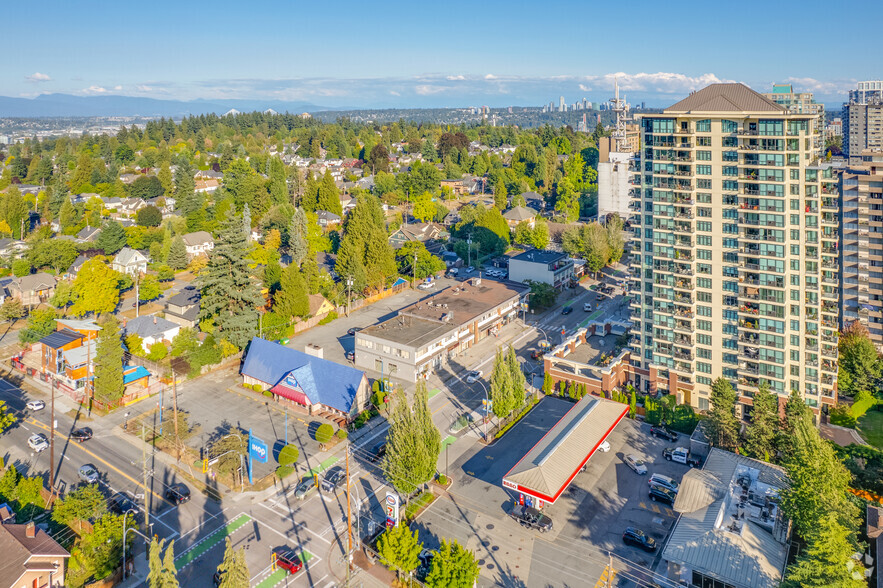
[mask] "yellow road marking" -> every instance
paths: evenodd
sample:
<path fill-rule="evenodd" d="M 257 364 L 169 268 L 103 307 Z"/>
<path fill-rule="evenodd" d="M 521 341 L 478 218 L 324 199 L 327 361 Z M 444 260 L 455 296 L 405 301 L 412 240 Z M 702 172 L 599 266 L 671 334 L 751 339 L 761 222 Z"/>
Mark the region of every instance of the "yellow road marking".
<path fill-rule="evenodd" d="M 139 482 L 103 459 L 93 452 L 77 442 L 71 442 L 70 445 L 78 448 L 106 466 L 138 486 L 143 486 L 143 482 Z M 27 420 L 28 423 L 42 428 L 47 431 L 50 431 L 50 427 L 41 422 L 31 418 Z M 69 441 L 68 437 L 56 431 L 55 435 L 66 441 Z M 150 492 L 157 498 L 161 500 L 165 498 L 151 489 Z"/>
<path fill-rule="evenodd" d="M 617 572 L 616 570 L 610 570 L 609 566 L 606 566 L 600 577 L 596 583 L 594 588 L 605 588 L 609 585 L 613 585 L 613 582 Z"/>

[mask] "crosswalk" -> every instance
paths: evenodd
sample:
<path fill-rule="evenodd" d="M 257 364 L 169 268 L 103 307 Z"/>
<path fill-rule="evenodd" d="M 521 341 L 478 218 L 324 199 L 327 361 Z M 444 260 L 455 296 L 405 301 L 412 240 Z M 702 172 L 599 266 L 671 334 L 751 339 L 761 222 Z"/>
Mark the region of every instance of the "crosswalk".
<path fill-rule="evenodd" d="M 614 582 L 617 572 L 615 569 L 611 569 L 610 566 L 606 566 L 602 573 L 595 585 L 595 588 L 606 588 L 609 586 L 615 586 Z"/>

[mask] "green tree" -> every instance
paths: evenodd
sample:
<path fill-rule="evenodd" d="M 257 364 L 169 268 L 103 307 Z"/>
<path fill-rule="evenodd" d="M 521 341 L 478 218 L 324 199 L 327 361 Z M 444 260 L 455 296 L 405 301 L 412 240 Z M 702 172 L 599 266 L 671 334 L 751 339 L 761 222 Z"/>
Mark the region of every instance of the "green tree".
<path fill-rule="evenodd" d="M 316 441 L 322 445 L 328 443 L 332 437 L 334 433 L 334 429 L 331 425 L 327 423 L 323 423 L 316 429 L 315 436 Z"/>
<path fill-rule="evenodd" d="M 843 332 L 838 340 L 839 354 L 839 368 L 841 376 L 838 380 L 838 387 L 843 394 L 853 396 L 861 390 L 876 390 L 881 372 L 881 361 L 874 345 L 869 336 L 868 331 L 857 319 L 851 323 Z M 845 373 L 847 378 L 841 377 Z"/>
<path fill-rule="evenodd" d="M 69 525 L 76 520 L 90 521 L 99 518 L 107 512 L 107 500 L 97 484 L 91 484 L 86 486 L 82 486 L 68 493 L 63 500 L 55 502 L 52 511 L 52 519 L 59 524 Z"/>
<path fill-rule="evenodd" d="M 24 234 L 29 228 L 29 206 L 25 200 L 17 187 L 13 185 L 7 189 L 6 194 L 0 194 L 0 219 L 3 219 L 11 229 L 13 238 L 18 239 L 24 239 Z"/>
<path fill-rule="evenodd" d="M 512 410 L 517 410 L 523 405 L 527 388 L 526 378 L 519 363 L 513 346 L 509 345 L 506 360 L 507 367 L 510 373 L 510 379 L 509 402 L 512 406 Z"/>
<path fill-rule="evenodd" d="M 544 249 L 548 246 L 550 239 L 548 224 L 544 219 L 537 219 L 531 235 L 531 244 L 538 249 Z"/>
<path fill-rule="evenodd" d="M 779 416 L 778 395 L 771 391 L 769 384 L 764 379 L 761 383 L 753 397 L 753 408 L 751 416 L 751 423 L 747 426 L 745 448 L 749 456 L 766 461 L 770 461 L 770 457 L 775 454 Z"/>
<path fill-rule="evenodd" d="M 398 577 L 406 577 L 420 565 L 419 555 L 424 545 L 420 542 L 416 528 L 413 532 L 403 522 L 381 534 L 378 540 L 378 553 L 383 564 L 395 571 Z"/>
<path fill-rule="evenodd" d="M 37 268 L 50 267 L 54 270 L 56 274 L 61 274 L 64 270 L 68 269 L 78 256 L 79 252 L 76 245 L 71 240 L 53 239 L 44 239 L 32 244 L 27 256 L 33 266 Z"/>
<path fill-rule="evenodd" d="M 149 571 L 147 580 L 149 588 L 177 588 L 179 584 L 177 577 L 177 569 L 174 563 L 174 540 L 170 541 L 167 548 L 165 545 L 165 540 L 154 537 L 149 548 Z M 165 554 L 162 553 L 165 548 Z"/>
<path fill-rule="evenodd" d="M 208 264 L 198 278 L 202 293 L 200 315 L 200 320 L 212 320 L 223 337 L 238 348 L 243 349 L 256 333 L 258 320 L 258 307 L 263 304 L 255 282 L 249 272 L 247 259 L 248 247 L 241 220 L 235 217 L 232 210 L 228 210 L 222 224 L 220 233 L 214 249 L 210 252 Z"/>
<path fill-rule="evenodd" d="M 169 267 L 175 270 L 181 270 L 187 267 L 188 262 L 188 258 L 186 250 L 186 246 L 181 236 L 176 236 L 171 242 L 167 263 Z"/>
<path fill-rule="evenodd" d="M 796 562 L 787 568 L 782 588 L 826 588 L 835 586 L 839 588 L 864 588 L 868 585 L 864 577 L 862 562 L 852 559 L 857 547 L 849 539 L 852 532 L 839 521 L 837 516 L 834 512 L 823 515 L 816 523 L 816 529 L 813 539 L 799 557 Z"/>
<path fill-rule="evenodd" d="M 367 160 L 368 165 L 370 165 L 372 170 L 372 174 L 376 174 L 379 172 L 389 172 L 389 154 L 387 148 L 382 144 L 376 144 L 371 150 Z"/>
<path fill-rule="evenodd" d="M 233 550 L 232 541 L 228 535 L 225 542 L 226 545 L 223 559 L 217 570 L 220 575 L 221 581 L 218 588 L 249 588 L 250 584 L 250 574 L 246 559 L 245 547 L 238 550 Z"/>
<path fill-rule="evenodd" d="M 416 219 L 422 222 L 426 222 L 433 219 L 435 212 L 435 205 L 432 200 L 432 196 L 428 191 L 414 197 L 413 203 L 412 216 Z"/>
<path fill-rule="evenodd" d="M 477 581 L 480 569 L 473 553 L 462 546 L 456 541 L 451 542 L 442 538 L 441 546 L 433 558 L 425 583 L 428 588 L 472 588 Z"/>
<path fill-rule="evenodd" d="M 56 330 L 56 324 L 57 314 L 55 310 L 51 308 L 39 308 L 34 310 L 29 314 L 25 328 L 19 332 L 19 339 L 21 343 L 28 344 L 36 342 Z"/>
<path fill-rule="evenodd" d="M 424 425 L 423 416 L 419 416 L 409 407 L 405 393 L 397 390 L 387 441 L 387 449 L 382 462 L 382 468 L 386 477 L 400 494 L 409 495 L 420 485 L 431 478 L 435 470 L 439 449 L 432 453 L 432 448 L 426 446 L 433 436 Z M 414 394 L 420 394 L 420 386 Z M 422 389 L 425 395 L 425 385 Z"/>
<path fill-rule="evenodd" d="M 96 243 L 98 247 L 102 249 L 106 255 L 114 255 L 127 245 L 127 236 L 123 227 L 117 221 L 109 220 L 103 226 Z"/>
<path fill-rule="evenodd" d="M 147 274 L 140 280 L 138 296 L 140 302 L 152 301 L 160 297 L 162 291 L 157 276 L 151 274 Z"/>
<path fill-rule="evenodd" d="M 501 180 L 496 182 L 494 189 L 494 206 L 501 211 L 506 209 L 508 202 L 508 193 L 504 182 Z"/>
<path fill-rule="evenodd" d="M 78 221 L 79 215 L 75 207 L 71 203 L 66 197 L 60 207 L 59 218 L 59 222 L 62 229 L 70 229 L 76 226 Z"/>
<path fill-rule="evenodd" d="M 508 363 L 507 356 L 501 348 L 497 348 L 494 364 L 490 378 L 490 400 L 492 404 L 492 411 L 499 418 L 503 418 L 509 415 L 515 407 L 512 398 L 511 390 L 514 384 L 512 380 L 513 375 Z"/>
<path fill-rule="evenodd" d="M 714 446 L 729 450 L 735 449 L 739 439 L 739 422 L 736 418 L 734 413 L 737 395 L 730 382 L 722 377 L 719 377 L 713 382 L 710 397 L 711 408 L 708 413 L 709 438 Z"/>
<path fill-rule="evenodd" d="M 8 429 L 17 422 L 17 418 L 7 405 L 5 401 L 0 400 L 0 434 L 4 433 Z"/>
<path fill-rule="evenodd" d="M 147 227 L 156 227 L 160 225 L 162 221 L 162 212 L 155 206 L 149 205 L 139 209 L 136 214 L 136 222 L 138 226 Z"/>
<path fill-rule="evenodd" d="M 8 297 L 0 307 L 0 320 L 7 322 L 14 322 L 23 317 L 25 313 L 25 310 L 20 299 L 16 298 Z"/>
<path fill-rule="evenodd" d="M 624 253 L 625 245 L 625 241 L 624 224 L 621 218 L 617 214 L 613 214 L 608 217 L 606 225 L 607 239 L 609 254 L 607 263 L 615 263 L 620 261 Z"/>
<path fill-rule="evenodd" d="M 531 309 L 538 310 L 549 308 L 554 305 L 557 298 L 558 292 L 551 284 L 529 280 L 526 282 L 530 287 L 529 305 Z"/>
<path fill-rule="evenodd" d="M 102 322 L 96 346 L 96 356 L 94 362 L 94 396 L 102 402 L 111 403 L 121 398 L 124 392 L 123 363 L 123 350 L 118 320 L 112 315 L 106 315 Z"/>
<path fill-rule="evenodd" d="M 416 241 L 409 241 L 396 251 L 396 257 L 398 264 L 400 273 L 412 276 L 419 280 L 442 271 L 446 268 L 443 261 L 430 253 L 422 242 Z M 415 255 L 417 259 L 416 270 L 416 277 L 415 274 L 414 261 Z"/>
<path fill-rule="evenodd" d="M 419 381 L 414 391 L 414 423 L 421 450 L 425 455 L 425 460 L 421 462 L 422 469 L 412 472 L 418 481 L 424 482 L 432 479 L 436 471 L 436 467 L 441 450 L 441 434 L 432 419 L 432 412 L 429 407 L 428 393 L 425 381 Z"/>
<path fill-rule="evenodd" d="M 293 317 L 307 317 L 310 311 L 307 285 L 300 270 L 296 264 L 292 263 L 282 273 L 279 290 L 275 296 L 274 311 L 287 320 Z"/>
<path fill-rule="evenodd" d="M 69 311 L 75 316 L 82 316 L 89 313 L 99 314 L 112 312 L 117 306 L 119 299 L 119 274 L 106 265 L 101 257 L 92 257 L 81 266 L 73 283 L 73 296 L 75 300 Z"/>
<path fill-rule="evenodd" d="M 122 558 L 123 533 L 123 515 L 106 513 L 93 523 L 92 531 L 81 536 L 72 552 L 68 574 L 65 580 L 65 584 L 73 587 L 79 586 L 91 577 L 97 580 L 104 579 L 113 573 L 119 566 Z M 130 514 L 128 525 L 136 526 Z M 132 540 L 129 536 L 127 545 L 131 545 Z M 80 580 L 76 582 L 71 581 L 72 577 Z"/>
<path fill-rule="evenodd" d="M 17 277 L 21 277 L 29 275 L 31 273 L 32 269 L 31 265 L 29 261 L 25 259 L 18 259 L 12 262 L 12 267 L 13 275 Z"/>
<path fill-rule="evenodd" d="M 792 390 L 790 395 L 784 406 L 784 415 L 780 424 L 780 428 L 777 442 L 779 450 L 786 456 L 793 455 L 794 445 L 793 439 L 797 428 L 801 423 L 812 424 L 812 415 L 810 410 L 805 401 L 798 391 Z"/>
<path fill-rule="evenodd" d="M 288 229 L 288 249 L 294 265 L 300 266 L 308 256 L 310 252 L 307 240 L 307 218 L 306 214 L 302 208 L 298 207 L 295 211 L 291 219 Z"/>

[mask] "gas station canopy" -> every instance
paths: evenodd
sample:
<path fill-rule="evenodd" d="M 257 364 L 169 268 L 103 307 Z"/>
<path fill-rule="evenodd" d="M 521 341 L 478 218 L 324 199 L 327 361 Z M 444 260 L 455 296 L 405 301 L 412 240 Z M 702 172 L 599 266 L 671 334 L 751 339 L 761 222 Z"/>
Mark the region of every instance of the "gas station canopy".
<path fill-rule="evenodd" d="M 587 395 L 571 408 L 503 478 L 503 486 L 537 499 L 542 503 L 554 503 L 567 487 L 576 475 L 616 426 L 628 412 L 628 406 L 603 398 Z"/>

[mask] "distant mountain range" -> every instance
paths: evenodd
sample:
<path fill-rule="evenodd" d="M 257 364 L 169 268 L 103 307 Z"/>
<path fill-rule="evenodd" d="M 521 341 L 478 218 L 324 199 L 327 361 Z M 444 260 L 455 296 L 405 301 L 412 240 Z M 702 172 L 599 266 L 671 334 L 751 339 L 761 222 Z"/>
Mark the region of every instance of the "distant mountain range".
<path fill-rule="evenodd" d="M 176 117 L 213 113 L 222 115 L 232 109 L 243 112 L 272 110 L 281 113 L 287 112 L 294 113 L 311 112 L 334 109 L 303 102 L 266 101 L 256 100 L 203 100 L 183 101 L 112 95 L 82 96 L 55 93 L 53 94 L 42 94 L 34 98 L 0 97 L 0 117 L 91 117 L 136 116 L 151 117 L 155 116 Z"/>

